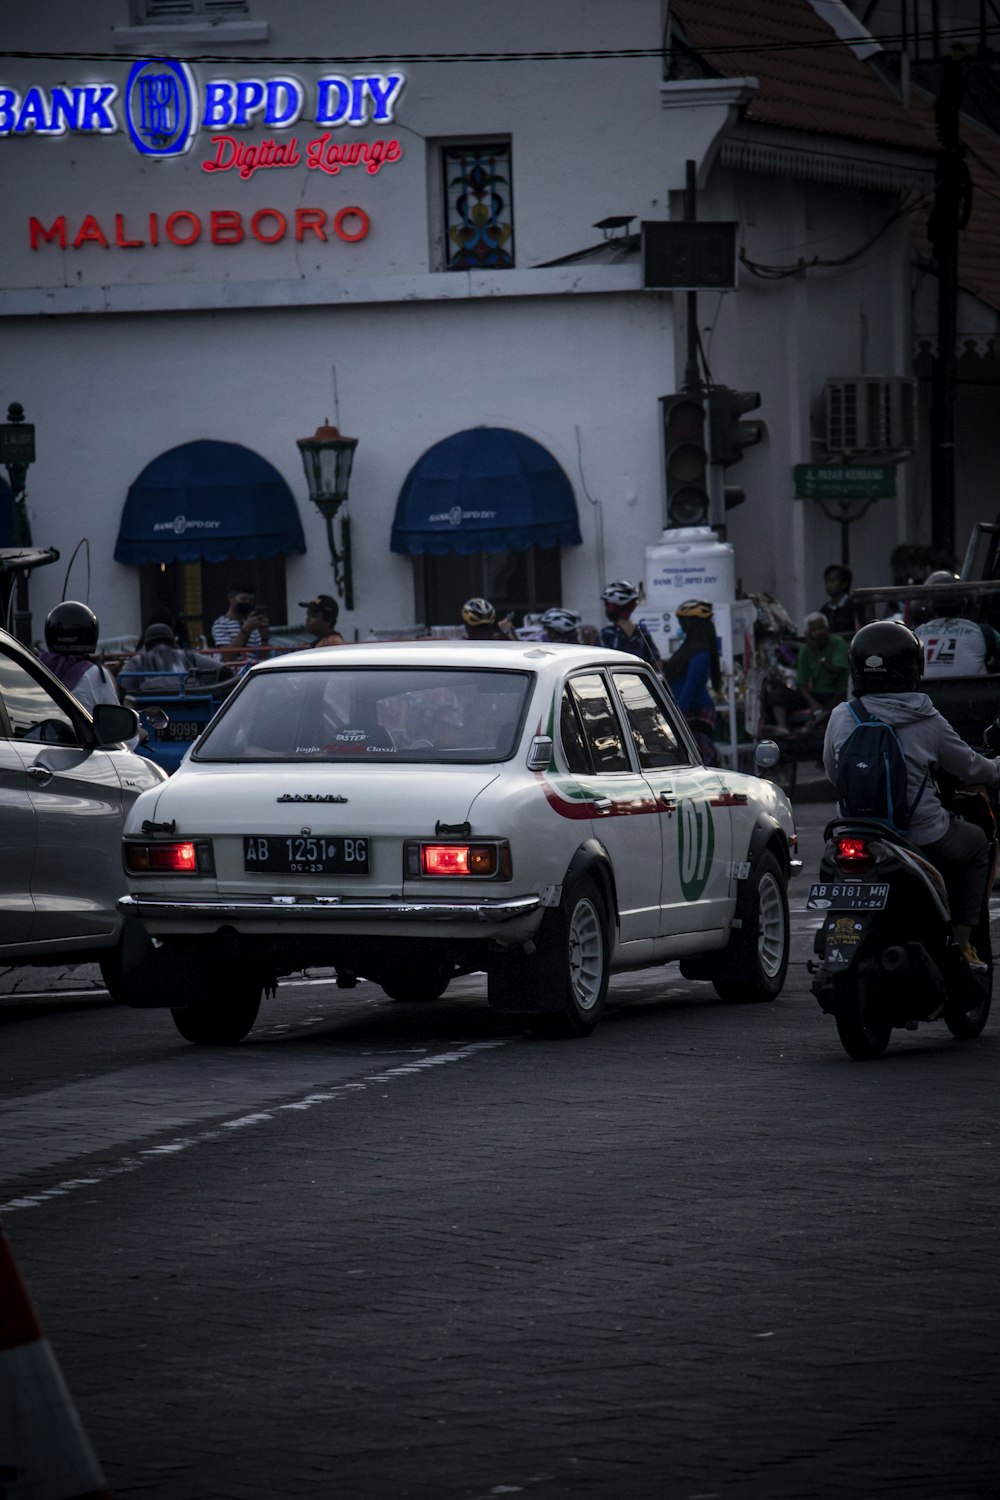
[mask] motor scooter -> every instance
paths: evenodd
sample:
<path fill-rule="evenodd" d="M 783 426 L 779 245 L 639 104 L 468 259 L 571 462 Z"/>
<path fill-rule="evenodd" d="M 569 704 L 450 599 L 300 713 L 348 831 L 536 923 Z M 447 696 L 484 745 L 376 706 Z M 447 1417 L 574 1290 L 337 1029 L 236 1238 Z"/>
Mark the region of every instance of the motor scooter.
<path fill-rule="evenodd" d="M 972 943 L 986 967 L 977 971 L 966 962 L 954 937 L 944 879 L 934 865 L 903 835 L 872 819 L 837 817 L 827 825 L 819 881 L 810 887 L 806 908 L 823 915 L 813 943 L 818 962 L 810 961 L 811 988 L 822 1010 L 834 1017 L 842 1046 L 853 1060 L 876 1059 L 885 1053 L 893 1028 L 916 1030 L 921 1023 L 942 1020 L 954 1037 L 964 1040 L 978 1037 L 986 1023 L 992 1002 L 993 962 L 989 925 L 989 899 L 997 864 L 997 823 L 992 797 L 982 788 L 961 789 L 952 781 L 953 790 L 941 794 L 955 812 L 981 827 L 991 844 L 991 867 L 980 918 L 972 933 Z"/>

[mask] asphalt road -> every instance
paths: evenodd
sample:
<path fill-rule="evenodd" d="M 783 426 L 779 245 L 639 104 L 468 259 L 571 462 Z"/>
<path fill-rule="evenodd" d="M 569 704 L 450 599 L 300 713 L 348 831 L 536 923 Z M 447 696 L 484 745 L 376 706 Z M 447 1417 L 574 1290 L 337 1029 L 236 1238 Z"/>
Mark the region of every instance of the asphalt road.
<path fill-rule="evenodd" d="M 284 983 L 246 1042 L 226 1053 L 188 1047 L 165 1016 L 110 1006 L 95 971 L 13 970 L 0 978 L 0 1213 L 113 1494 L 150 1500 L 335 1496 L 363 1500 L 478 1500 L 496 1496 L 756 1500 L 784 1497 L 949 1500 L 1000 1495 L 995 1269 L 1000 1022 L 966 1045 L 938 1026 L 896 1035 L 885 1060 L 852 1064 L 808 993 L 807 873 L 792 887 L 794 958 L 785 992 L 772 1006 L 727 1006 L 671 968 L 613 980 L 610 1014 L 590 1040 L 541 1042 L 485 1010 L 483 982 L 463 979 L 434 1007 L 393 1005 L 372 985 L 339 992 L 320 974 Z M 815 870 L 825 805 L 797 808 L 807 871 Z"/>

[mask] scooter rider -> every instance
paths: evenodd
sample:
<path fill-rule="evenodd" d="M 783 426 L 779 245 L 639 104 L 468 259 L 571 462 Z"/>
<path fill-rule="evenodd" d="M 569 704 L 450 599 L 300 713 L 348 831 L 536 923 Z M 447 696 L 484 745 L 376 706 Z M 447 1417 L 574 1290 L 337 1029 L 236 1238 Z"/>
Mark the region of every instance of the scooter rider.
<path fill-rule="evenodd" d="M 983 757 L 968 746 L 920 689 L 924 648 L 914 632 L 898 621 L 877 621 L 860 628 L 849 647 L 852 688 L 865 710 L 892 727 L 898 738 L 907 769 L 907 795 L 911 805 L 910 824 L 906 837 L 939 869 L 947 887 L 955 938 L 968 964 L 979 969 L 986 968 L 971 945 L 971 930 L 979 918 L 990 867 L 990 847 L 982 830 L 945 810 L 933 778 L 939 768 L 966 782 L 993 787 L 1000 784 L 1000 762 Z M 827 777 L 836 784 L 838 752 L 857 724 L 846 701 L 833 708 L 826 732 L 823 757 Z"/>

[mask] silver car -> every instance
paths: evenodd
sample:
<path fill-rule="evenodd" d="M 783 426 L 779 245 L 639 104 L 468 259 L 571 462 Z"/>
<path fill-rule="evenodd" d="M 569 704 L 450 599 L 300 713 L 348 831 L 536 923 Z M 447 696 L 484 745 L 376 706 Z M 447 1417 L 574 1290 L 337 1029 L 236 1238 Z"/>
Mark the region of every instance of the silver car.
<path fill-rule="evenodd" d="M 0 965 L 98 963 L 109 990 L 116 995 L 120 987 L 122 919 L 115 905 L 124 887 L 120 842 L 126 811 L 139 794 L 165 780 L 165 772 L 145 758 L 128 750 L 123 741 L 137 732 L 135 711 L 113 705 L 99 705 L 92 717 L 34 655 L 0 629 Z"/>

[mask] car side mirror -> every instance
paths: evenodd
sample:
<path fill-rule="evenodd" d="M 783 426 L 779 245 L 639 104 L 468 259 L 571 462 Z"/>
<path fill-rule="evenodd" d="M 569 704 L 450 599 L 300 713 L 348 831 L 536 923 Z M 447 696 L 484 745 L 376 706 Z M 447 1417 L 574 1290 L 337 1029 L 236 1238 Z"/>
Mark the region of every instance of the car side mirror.
<path fill-rule="evenodd" d="M 92 715 L 95 734 L 98 746 L 104 747 L 127 741 L 138 735 L 139 725 L 138 715 L 135 710 L 121 705 L 109 704 L 97 704 Z"/>
<path fill-rule="evenodd" d="M 762 740 L 755 745 L 753 756 L 755 764 L 762 770 L 773 768 L 780 761 L 781 753 L 778 744 L 773 740 Z"/>

